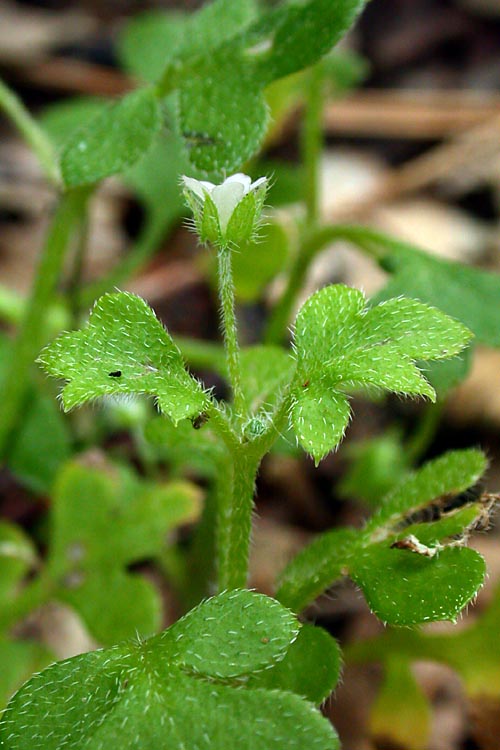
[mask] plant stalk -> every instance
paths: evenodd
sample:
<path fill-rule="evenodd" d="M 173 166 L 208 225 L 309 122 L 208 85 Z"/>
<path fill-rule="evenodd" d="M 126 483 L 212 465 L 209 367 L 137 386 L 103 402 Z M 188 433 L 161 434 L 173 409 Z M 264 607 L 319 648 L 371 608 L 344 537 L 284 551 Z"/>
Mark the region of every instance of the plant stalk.
<path fill-rule="evenodd" d="M 235 301 L 231 252 L 228 246 L 217 249 L 219 292 L 221 303 L 221 319 L 228 371 L 233 397 L 234 409 L 237 417 L 240 421 L 246 411 L 241 382 L 241 372 L 240 353 L 237 335 L 237 324 L 235 310 Z"/>
<path fill-rule="evenodd" d="M 232 451 L 232 464 L 227 491 L 219 493 L 218 524 L 217 522 L 218 580 L 219 591 L 245 587 L 247 585 L 253 504 L 256 476 L 261 459 L 248 449 L 248 445 L 242 444 Z"/>
<path fill-rule="evenodd" d="M 44 132 L 15 93 L 6 86 L 4 82 L 0 80 L 0 108 L 5 111 L 36 155 L 47 178 L 55 185 L 60 184 L 60 175 L 57 161 L 52 144 Z"/>
<path fill-rule="evenodd" d="M 25 313 L 16 337 L 12 345 L 8 367 L 3 379 L 3 398 L 0 423 L 0 458 L 5 459 L 11 435 L 18 424 L 30 376 L 31 367 L 38 354 L 43 342 L 47 319 L 47 313 L 50 308 L 61 272 L 70 240 L 84 216 L 90 189 L 81 189 L 66 193 L 62 198 L 56 212 L 43 249 L 35 275 L 31 294 L 26 306 Z"/>

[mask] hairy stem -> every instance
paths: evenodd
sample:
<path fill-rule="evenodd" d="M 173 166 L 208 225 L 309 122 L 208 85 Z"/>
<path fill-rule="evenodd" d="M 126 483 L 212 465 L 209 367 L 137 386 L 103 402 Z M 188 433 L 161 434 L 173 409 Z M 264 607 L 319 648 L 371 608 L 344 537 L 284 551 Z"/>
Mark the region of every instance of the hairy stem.
<path fill-rule="evenodd" d="M 70 240 L 85 214 L 85 210 L 89 194 L 89 189 L 68 192 L 62 197 L 44 246 L 35 276 L 32 291 L 26 306 L 25 313 L 18 332 L 12 346 L 8 367 L 3 379 L 3 394 L 0 424 L 0 457 L 5 458 L 8 451 L 9 439 L 19 420 L 30 375 L 31 367 L 42 345 L 47 321 L 47 313 L 52 302 Z"/>
<path fill-rule="evenodd" d="M 58 163 L 51 143 L 46 135 L 14 92 L 7 87 L 4 82 L 0 80 L 0 108 L 5 111 L 36 155 L 45 174 L 52 183 L 58 184 L 60 180 Z"/>
<path fill-rule="evenodd" d="M 238 448 L 233 450 L 227 489 L 219 494 L 219 501 L 217 531 L 218 563 L 218 579 L 219 591 L 247 586 L 253 503 L 256 477 L 260 459 L 250 452 L 247 445 L 241 444 Z"/>
<path fill-rule="evenodd" d="M 237 335 L 237 324 L 235 310 L 235 303 L 231 251 L 227 246 L 217 250 L 219 292 L 221 303 L 221 318 L 228 371 L 233 397 L 234 409 L 238 418 L 242 417 L 245 411 L 245 405 L 241 383 L 241 374 L 240 353 Z"/>

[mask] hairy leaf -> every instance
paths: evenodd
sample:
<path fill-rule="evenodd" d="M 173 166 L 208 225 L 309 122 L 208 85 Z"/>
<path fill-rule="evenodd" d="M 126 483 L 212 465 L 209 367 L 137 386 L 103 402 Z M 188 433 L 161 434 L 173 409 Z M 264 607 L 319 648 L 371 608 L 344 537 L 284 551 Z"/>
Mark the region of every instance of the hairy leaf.
<path fill-rule="evenodd" d="M 284 608 L 266 597 L 249 591 L 231 591 L 205 602 L 163 634 L 142 643 L 131 643 L 84 655 L 54 665 L 33 678 L 14 696 L 0 722 L 0 745 L 7 750 L 58 750 L 65 745 L 73 747 L 91 746 L 96 750 L 103 750 L 119 738 L 122 749 L 156 750 L 159 746 L 223 750 L 234 746 L 248 750 L 256 745 L 263 750 L 282 750 L 288 747 L 323 750 L 335 750 L 339 744 L 331 724 L 308 703 L 292 692 L 250 687 L 240 680 L 270 667 L 285 656 L 298 631 L 298 624 Z M 214 682 L 213 676 L 219 674 L 224 678 Z"/>
<path fill-rule="evenodd" d="M 350 556 L 355 552 L 359 536 L 354 529 L 341 528 L 333 530 L 320 535 L 310 544 L 301 551 L 287 566 L 282 574 L 278 583 L 277 599 L 294 611 L 299 612 L 328 588 L 337 580 L 347 574 Z"/>
<path fill-rule="evenodd" d="M 270 80 L 289 75 L 294 72 L 311 65 L 328 52 L 348 30 L 365 4 L 365 0 L 338 0 L 334 3 L 329 0 L 311 0 L 301 3 L 289 2 L 285 4 L 286 12 L 282 13 L 282 18 L 275 31 L 270 52 L 261 60 L 260 67 L 263 75 Z"/>
<path fill-rule="evenodd" d="M 393 276 L 384 288 L 375 298 L 376 302 L 402 294 L 413 297 L 436 307 L 465 324 L 474 334 L 476 342 L 495 347 L 500 346 L 500 329 L 490 311 L 500 306 L 500 278 L 497 274 L 435 257 L 406 243 L 376 235 L 377 245 L 381 255 L 380 262 Z"/>
<path fill-rule="evenodd" d="M 206 55 L 215 50 L 242 30 L 254 19 L 257 9 L 255 0 L 216 0 L 203 6 L 197 13 L 191 13 L 150 11 L 141 14 L 128 21 L 118 40 L 118 54 L 122 63 L 128 71 L 148 82 L 155 82 L 169 63 L 201 54 Z"/>
<path fill-rule="evenodd" d="M 103 178 L 123 171 L 134 163 L 148 150 L 161 125 L 161 115 L 159 103 L 155 93 L 152 89 L 146 88 L 131 93 L 96 116 L 82 129 L 75 132 L 66 143 L 61 158 L 62 175 L 66 186 L 73 187 L 95 183 Z"/>
<path fill-rule="evenodd" d="M 39 360 L 49 374 L 69 380 L 62 393 L 63 406 L 67 410 L 100 396 L 133 393 L 146 393 L 157 397 L 159 408 L 171 417 L 174 422 L 199 415 L 207 404 L 208 400 L 199 383 L 186 372 L 179 349 L 144 300 L 130 293 L 105 294 L 98 300 L 91 313 L 87 326 L 80 331 L 63 334 L 42 351 Z"/>
<path fill-rule="evenodd" d="M 416 472 L 407 476 L 388 494 L 363 530 L 337 529 L 321 534 L 286 567 L 279 581 L 277 598 L 292 609 L 300 611 L 343 575 L 349 575 L 361 587 L 370 606 L 381 619 L 394 625 L 414 624 L 442 619 L 455 619 L 460 610 L 475 596 L 484 579 L 485 570 L 483 558 L 477 553 L 459 544 L 460 536 L 465 541 L 470 530 L 488 509 L 475 492 L 464 492 L 479 479 L 486 467 L 486 459 L 480 451 L 469 450 L 452 452 L 426 464 Z"/>
<path fill-rule="evenodd" d="M 474 485 L 484 473 L 487 467 L 486 457 L 481 451 L 473 449 L 449 452 L 427 463 L 417 471 L 405 477 L 387 496 L 366 526 L 366 532 L 371 533 L 383 528 L 395 527 L 400 522 L 413 513 L 430 505 L 433 501 L 442 496 L 454 496 Z"/>
<path fill-rule="evenodd" d="M 296 398 L 292 419 L 300 443 L 319 461 L 340 442 L 349 419 L 350 410 L 344 393 L 345 389 L 375 387 L 398 393 L 424 395 L 434 401 L 434 390 L 414 364 L 417 359 L 439 359 L 453 356 L 462 350 L 472 336 L 464 326 L 438 310 L 415 300 L 398 298 L 367 309 L 365 298 L 359 290 L 340 285 L 331 285 L 320 290 L 305 302 L 297 316 L 294 336 L 302 387 L 297 389 Z"/>
<path fill-rule="evenodd" d="M 461 610 L 476 594 L 483 582 L 486 571 L 484 559 L 474 550 L 464 547 L 448 547 L 431 557 L 401 549 L 393 549 L 385 542 L 368 546 L 353 558 L 350 575 L 361 588 L 371 609 L 381 620 L 396 625 L 411 625 L 442 620 L 455 620 Z"/>

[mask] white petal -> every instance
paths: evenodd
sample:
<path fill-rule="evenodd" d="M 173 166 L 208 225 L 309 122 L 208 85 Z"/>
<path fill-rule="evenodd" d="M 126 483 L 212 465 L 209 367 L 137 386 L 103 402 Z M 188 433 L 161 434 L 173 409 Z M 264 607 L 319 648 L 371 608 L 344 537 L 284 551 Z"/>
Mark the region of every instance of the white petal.
<path fill-rule="evenodd" d="M 243 173 L 237 173 L 232 175 L 225 180 L 223 184 L 228 184 L 237 183 L 242 185 L 244 190 L 244 195 L 250 190 L 251 184 L 251 178 Z"/>
<path fill-rule="evenodd" d="M 207 191 L 210 193 L 215 186 L 211 183 L 206 181 L 200 181 L 183 175 L 182 180 L 184 186 L 202 200 L 204 200 Z"/>
<path fill-rule="evenodd" d="M 225 182 L 213 189 L 211 196 L 217 208 L 219 216 L 219 222 L 221 230 L 224 233 L 230 218 L 235 208 L 245 194 L 245 187 L 240 181 L 228 178 Z"/>

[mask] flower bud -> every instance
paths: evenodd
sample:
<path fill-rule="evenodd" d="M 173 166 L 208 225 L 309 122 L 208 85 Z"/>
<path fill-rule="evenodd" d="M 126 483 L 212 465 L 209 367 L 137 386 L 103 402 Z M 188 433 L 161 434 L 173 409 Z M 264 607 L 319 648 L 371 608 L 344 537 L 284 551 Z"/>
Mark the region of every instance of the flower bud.
<path fill-rule="evenodd" d="M 267 177 L 262 177 L 252 183 L 250 177 L 241 173 L 229 177 L 219 185 L 183 176 L 182 181 L 186 200 L 192 211 L 197 232 L 202 242 L 208 242 L 218 247 L 237 246 L 249 240 L 254 234 L 258 225 L 268 185 Z"/>

